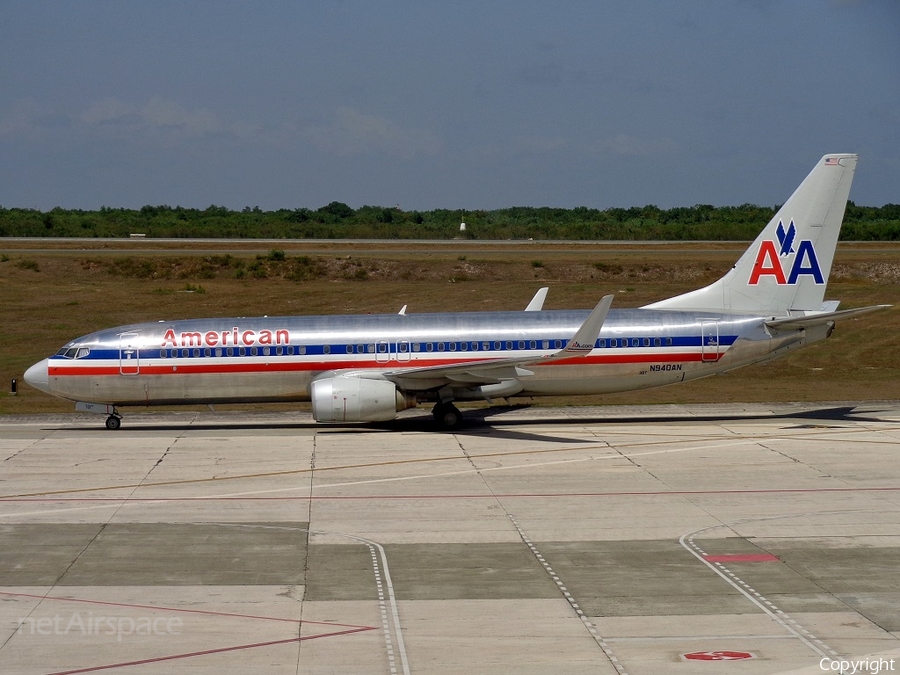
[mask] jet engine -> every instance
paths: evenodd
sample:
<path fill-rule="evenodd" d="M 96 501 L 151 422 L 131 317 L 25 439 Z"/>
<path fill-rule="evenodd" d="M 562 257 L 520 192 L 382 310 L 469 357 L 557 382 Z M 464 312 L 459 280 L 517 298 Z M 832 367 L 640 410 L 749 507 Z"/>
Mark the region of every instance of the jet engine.
<path fill-rule="evenodd" d="M 310 388 L 313 416 L 317 422 L 365 422 L 388 421 L 396 418 L 397 411 L 417 406 L 415 396 L 398 390 L 395 384 L 387 380 L 369 379 L 351 375 L 343 376 L 338 375 L 313 381 Z"/>

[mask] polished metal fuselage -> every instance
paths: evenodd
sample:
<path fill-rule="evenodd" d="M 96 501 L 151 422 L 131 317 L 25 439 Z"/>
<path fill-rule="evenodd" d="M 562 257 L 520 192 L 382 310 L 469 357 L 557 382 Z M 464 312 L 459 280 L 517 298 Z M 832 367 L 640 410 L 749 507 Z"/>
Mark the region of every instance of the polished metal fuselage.
<path fill-rule="evenodd" d="M 120 405 L 148 405 L 309 400 L 310 382 L 331 371 L 363 373 L 365 377 L 388 377 L 423 401 L 436 396 L 441 383 L 402 384 L 404 369 L 507 358 L 549 355 L 563 347 L 587 316 L 586 311 L 539 311 L 297 317 L 224 318 L 136 324 L 101 331 L 73 340 L 46 362 L 49 393 L 72 400 Z M 496 395 L 582 395 L 641 389 L 690 380 L 776 357 L 787 350 L 827 337 L 825 328 L 771 334 L 765 327 L 766 317 L 705 312 L 629 309 L 610 311 L 590 355 L 530 366 L 498 387 Z M 453 399 L 484 398 L 486 389 L 465 387 L 458 382 L 451 385 Z"/>

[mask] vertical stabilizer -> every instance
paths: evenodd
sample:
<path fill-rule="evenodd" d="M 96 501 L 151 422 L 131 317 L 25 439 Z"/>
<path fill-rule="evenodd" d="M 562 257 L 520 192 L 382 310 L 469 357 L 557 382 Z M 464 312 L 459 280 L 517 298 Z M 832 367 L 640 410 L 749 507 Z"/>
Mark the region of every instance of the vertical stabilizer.
<path fill-rule="evenodd" d="M 792 310 L 817 311 L 821 308 L 857 160 L 856 154 L 829 154 L 822 158 L 734 266 L 725 276 L 707 287 L 649 305 L 646 309 L 682 309 L 716 311 L 785 314 Z"/>

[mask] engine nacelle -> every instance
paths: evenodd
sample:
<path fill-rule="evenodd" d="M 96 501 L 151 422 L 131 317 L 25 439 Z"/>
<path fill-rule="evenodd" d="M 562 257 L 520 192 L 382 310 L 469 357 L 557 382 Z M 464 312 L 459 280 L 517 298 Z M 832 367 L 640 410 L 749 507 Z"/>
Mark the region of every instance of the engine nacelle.
<path fill-rule="evenodd" d="M 349 375 L 326 378 L 313 381 L 310 388 L 313 416 L 317 422 L 365 422 L 388 421 L 396 418 L 397 411 L 416 406 L 416 397 L 398 390 L 395 384 L 386 380 L 368 379 Z"/>

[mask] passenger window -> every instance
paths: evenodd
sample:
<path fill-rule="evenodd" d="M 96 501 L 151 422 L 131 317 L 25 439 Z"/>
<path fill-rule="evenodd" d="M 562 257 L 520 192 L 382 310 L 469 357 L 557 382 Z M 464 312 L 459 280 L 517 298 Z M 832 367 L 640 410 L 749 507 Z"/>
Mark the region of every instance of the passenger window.
<path fill-rule="evenodd" d="M 665 337 L 665 342 L 666 346 L 672 346 L 673 343 L 672 338 L 668 337 L 666 339 Z"/>
<path fill-rule="evenodd" d="M 542 343 L 542 348 L 545 349 L 545 350 L 550 348 L 550 345 L 549 340 L 543 340 Z"/>
<path fill-rule="evenodd" d="M 210 348 L 205 348 L 204 351 L 204 356 L 207 357 L 211 356 L 211 352 L 212 353 Z"/>
<path fill-rule="evenodd" d="M 649 347 L 650 345 L 650 339 L 648 338 L 643 338 L 642 343 L 644 347 Z"/>
<path fill-rule="evenodd" d="M 250 350 L 251 356 L 257 356 L 258 354 L 258 348 L 256 347 L 251 347 L 251 352 Z"/>
<path fill-rule="evenodd" d="M 434 348 L 432 343 L 428 342 L 430 343 L 426 343 L 426 351 L 428 352 L 432 352 Z"/>
<path fill-rule="evenodd" d="M 221 357 L 223 352 L 221 348 L 217 348 L 215 351 L 215 356 L 217 357 Z"/>
<path fill-rule="evenodd" d="M 437 345 L 437 349 L 439 352 L 443 352 L 445 348 L 445 344 L 443 342 L 439 342 Z"/>
<path fill-rule="evenodd" d="M 226 351 L 227 356 L 231 357 L 232 356 L 234 355 L 234 352 L 232 347 L 228 347 Z"/>
<path fill-rule="evenodd" d="M 657 337 L 658 338 L 654 338 L 654 346 L 658 347 L 661 346 L 661 339 Z"/>
<path fill-rule="evenodd" d="M 331 349 L 330 345 L 323 345 L 323 354 L 329 354 L 331 353 Z M 264 349 L 264 354 L 267 355 L 269 354 L 269 349 L 268 347 Z"/>
<path fill-rule="evenodd" d="M 265 356 L 269 356 L 271 351 L 269 347 L 264 347 L 263 350 L 263 355 Z"/>

